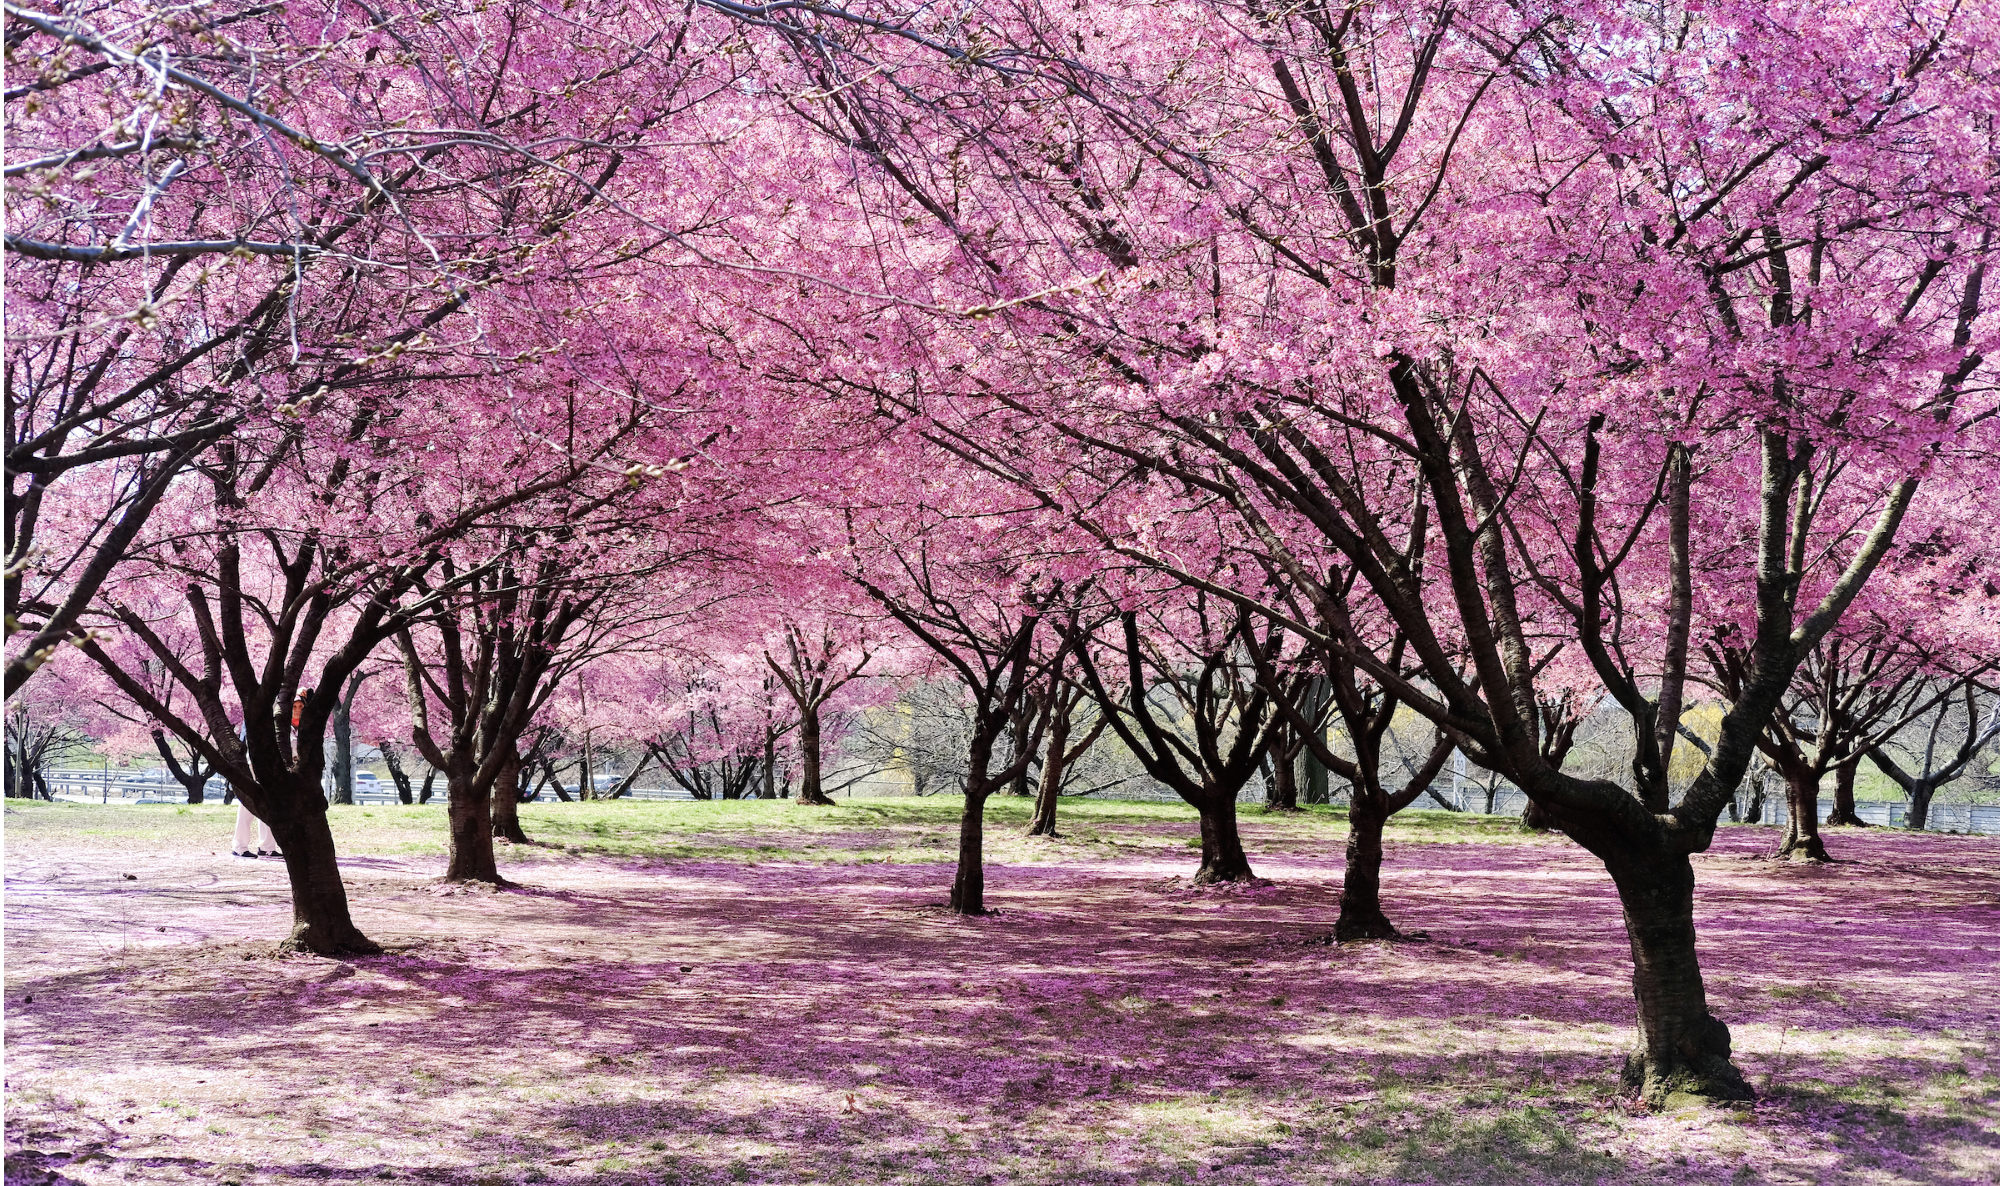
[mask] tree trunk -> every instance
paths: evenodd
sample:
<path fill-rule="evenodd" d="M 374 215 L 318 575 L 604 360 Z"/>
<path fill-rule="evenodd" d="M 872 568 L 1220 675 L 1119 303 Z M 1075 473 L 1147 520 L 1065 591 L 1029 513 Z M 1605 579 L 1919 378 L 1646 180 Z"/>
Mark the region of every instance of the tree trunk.
<path fill-rule="evenodd" d="M 1309 752 L 1305 756 L 1307 772 L 1306 802 L 1310 805 L 1326 805 L 1330 803 L 1330 782 L 1328 769 Z"/>
<path fill-rule="evenodd" d="M 1905 818 L 1905 829 L 1922 832 L 1927 826 L 1929 810 L 1938 785 L 1927 780 L 1917 780 L 1909 789 L 1909 803 Z"/>
<path fill-rule="evenodd" d="M 1267 810 L 1294 811 L 1299 810 L 1296 768 L 1296 754 L 1287 758 L 1281 747 L 1274 745 L 1270 748 L 1271 780 L 1267 796 Z"/>
<path fill-rule="evenodd" d="M 1783 770 L 1787 792 L 1788 824 L 1785 838 L 1778 855 L 1794 859 L 1812 861 L 1827 861 L 1829 857 L 1819 834 L 1818 807 L 1819 785 L 1817 774 L 1809 769 Z"/>
<path fill-rule="evenodd" d="M 1743 814 L 1744 823 L 1752 824 L 1761 823 L 1767 794 L 1766 775 L 1760 771 L 1755 775 L 1750 799 Z"/>
<path fill-rule="evenodd" d="M 1337 942 L 1394 938 L 1398 933 L 1380 906 L 1380 873 L 1383 856 L 1382 835 L 1387 816 L 1385 797 L 1380 791 L 1354 787 L 1350 794 L 1349 833 L 1339 914 L 1334 933 Z"/>
<path fill-rule="evenodd" d="M 1524 807 L 1522 819 L 1522 827 L 1528 830 L 1538 832 L 1549 832 L 1556 829 L 1555 820 L 1545 808 L 1531 800 Z M 1488 791 L 1489 806 L 1488 813 L 1491 814 L 1491 799 L 1498 793 L 1497 789 Z"/>
<path fill-rule="evenodd" d="M 977 916 L 987 914 L 983 901 L 984 876 L 983 867 L 983 810 L 990 791 L 974 789 L 968 785 L 961 816 L 957 866 L 949 901 L 951 910 L 956 914 Z"/>
<path fill-rule="evenodd" d="M 804 779 L 797 800 L 802 804 L 829 806 L 835 805 L 833 800 L 823 792 L 821 773 L 821 739 L 820 724 L 817 708 L 801 711 L 799 731 L 799 745 Z"/>
<path fill-rule="evenodd" d="M 1844 762 L 1835 767 L 1835 805 L 1826 822 L 1831 825 L 1865 827 L 1868 823 L 1859 817 L 1856 808 L 1854 792 L 1858 763 L 1858 759 Z"/>
<path fill-rule="evenodd" d="M 334 784 L 333 802 L 338 805 L 353 805 L 353 767 L 351 715 L 348 700 L 336 701 L 331 720 L 333 744 L 331 771 Z"/>
<path fill-rule="evenodd" d="M 353 923 L 338 866 L 325 803 L 316 786 L 295 788 L 293 810 L 269 810 L 267 822 L 283 853 L 292 895 L 294 918 L 292 930 L 280 949 L 311 952 L 326 956 L 378 954 L 383 950 L 359 931 Z"/>
<path fill-rule="evenodd" d="M 414 801 L 410 779 L 407 772 L 402 766 L 400 758 L 388 742 L 383 740 L 378 746 L 385 764 L 397 789 L 400 804 L 409 805 Z"/>
<path fill-rule="evenodd" d="M 1035 794 L 1035 788 L 1031 786 L 1028 767 L 1024 764 L 1009 782 L 1008 793 L 1016 797 L 1025 798 Z M 1025 743 L 1022 734 L 1026 722 L 1016 720 L 1012 735 L 1016 750 Z"/>
<path fill-rule="evenodd" d="M 497 885 L 506 884 L 497 872 L 492 827 L 491 785 L 478 791 L 473 779 L 448 773 L 447 809 L 449 829 L 449 861 L 444 880 L 454 882 L 474 881 Z"/>
<path fill-rule="evenodd" d="M 1649 859 L 1605 859 L 1619 892 L 1634 961 L 1633 981 L 1642 1040 L 1623 1066 L 1623 1083 L 1656 1108 L 1671 1109 L 1704 1102 L 1751 1100 L 1756 1095 L 1732 1062 L 1729 1028 L 1708 1012 L 1698 959 L 1693 914 L 1694 875 L 1688 856 L 1675 853 Z"/>
<path fill-rule="evenodd" d="M 528 840 L 519 822 L 518 809 L 521 798 L 519 792 L 521 764 L 518 748 L 510 745 L 506 760 L 496 777 L 491 795 L 492 807 L 492 836 L 496 839 L 504 839 L 512 843 L 525 844 Z"/>
<path fill-rule="evenodd" d="M 203 771 L 201 754 L 192 752 L 189 767 L 183 769 L 173 752 L 162 728 L 156 726 L 152 729 L 151 736 L 171 776 L 184 787 L 187 804 L 198 805 L 204 803 L 206 783 L 211 773 Z"/>
<path fill-rule="evenodd" d="M 1249 881 L 1254 876 L 1242 847 L 1237 825 L 1236 803 L 1233 796 L 1214 796 L 1209 805 L 1198 807 L 1202 848 L 1202 861 L 1193 881 L 1197 885 Z"/>
<path fill-rule="evenodd" d="M 1057 809 L 1064 770 L 1063 758 L 1068 739 L 1070 721 L 1068 712 L 1056 712 L 1049 722 L 1049 736 L 1044 754 L 1044 761 L 1032 819 L 1026 835 L 1055 838 Z"/>

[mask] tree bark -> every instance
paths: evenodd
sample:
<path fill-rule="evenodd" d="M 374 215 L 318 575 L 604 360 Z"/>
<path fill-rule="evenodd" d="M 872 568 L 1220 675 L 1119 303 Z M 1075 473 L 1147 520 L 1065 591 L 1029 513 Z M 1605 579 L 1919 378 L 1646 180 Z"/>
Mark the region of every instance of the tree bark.
<path fill-rule="evenodd" d="M 1058 835 L 1056 828 L 1057 809 L 1065 766 L 1064 759 L 1070 727 L 1070 715 L 1066 712 L 1053 712 L 1048 726 L 1049 732 L 1033 815 L 1026 835 L 1054 838 Z"/>
<path fill-rule="evenodd" d="M 333 753 L 330 765 L 333 784 L 333 804 L 353 806 L 353 767 L 350 698 L 336 702 L 331 721 L 333 740 Z"/>
<path fill-rule="evenodd" d="M 1823 862 L 1830 859 L 1818 830 L 1819 781 L 1816 773 L 1809 769 L 1799 770 L 1783 770 L 1786 783 L 1788 816 L 1787 832 L 1778 855 L 1792 859 Z"/>
<path fill-rule="evenodd" d="M 411 805 L 414 801 L 410 779 L 393 747 L 384 739 L 378 746 L 385 764 L 397 789 L 399 802 L 404 805 Z"/>
<path fill-rule="evenodd" d="M 984 875 L 983 866 L 983 812 L 990 790 L 977 790 L 969 786 L 964 800 L 959 831 L 958 860 L 949 900 L 951 910 L 958 915 L 980 916 L 988 913 L 983 902 Z"/>
<path fill-rule="evenodd" d="M 1908 792 L 1909 802 L 1905 818 L 1905 829 L 1922 832 L 1927 826 L 1929 810 L 1938 785 L 1928 780 L 1922 780 L 1913 784 Z"/>
<path fill-rule="evenodd" d="M 799 746 L 803 771 L 801 788 L 798 795 L 798 803 L 831 807 L 836 803 L 822 791 L 821 758 L 821 731 L 817 710 L 802 710 L 799 725 Z"/>
<path fill-rule="evenodd" d="M 1287 754 L 1285 748 L 1274 740 L 1269 749 L 1272 779 L 1267 797 L 1267 809 L 1289 811 L 1299 811 L 1298 794 L 1298 783 L 1296 771 L 1297 751 Z"/>
<path fill-rule="evenodd" d="M 508 754 L 495 780 L 491 794 L 492 808 L 492 836 L 496 839 L 504 839 L 512 843 L 525 844 L 529 842 L 519 821 L 518 808 L 520 801 L 519 787 L 522 764 L 517 746 L 510 745 Z"/>
<path fill-rule="evenodd" d="M 1329 773 L 1323 764 L 1309 753 L 1306 758 L 1307 764 L 1307 778 L 1306 801 L 1309 805 L 1330 805 L 1331 794 Z"/>
<path fill-rule="evenodd" d="M 492 828 L 492 788 L 490 784 L 482 791 L 477 786 L 477 779 L 447 770 L 447 811 L 449 830 L 449 863 L 443 880 L 454 882 L 476 881 L 496 885 L 506 884 L 497 871 Z"/>
<path fill-rule="evenodd" d="M 1857 813 L 1854 793 L 1859 755 L 1855 759 L 1843 762 L 1835 767 L 1835 805 L 1826 822 L 1830 825 L 1864 827 L 1869 825 Z"/>
<path fill-rule="evenodd" d="M 1337 942 L 1395 938 L 1398 933 L 1382 909 L 1380 895 L 1380 874 L 1383 857 L 1383 832 L 1388 813 L 1382 792 L 1353 786 L 1350 797 L 1349 832 L 1346 849 L 1340 909 L 1334 933 Z"/>
<path fill-rule="evenodd" d="M 191 752 L 189 767 L 184 769 L 173 752 L 162 728 L 155 726 L 150 733 L 172 777 L 183 786 L 186 793 L 186 802 L 192 806 L 204 803 L 206 783 L 213 771 L 204 771 L 202 757 L 199 752 Z"/>
<path fill-rule="evenodd" d="M 382 948 L 362 934 L 352 922 L 327 817 L 325 801 L 315 786 L 295 788 L 289 797 L 275 792 L 266 793 L 268 824 L 282 851 L 292 894 L 294 918 L 290 935 L 281 945 L 282 950 L 308 951 L 325 956 L 380 954 Z M 290 810 L 276 808 L 276 804 L 287 799 Z"/>
<path fill-rule="evenodd" d="M 1759 770 L 1751 782 L 1751 796 L 1743 814 L 1744 823 L 1752 824 L 1761 823 L 1767 794 L 1766 772 Z"/>
<path fill-rule="evenodd" d="M 1202 860 L 1193 884 L 1202 885 L 1252 880 L 1254 876 L 1241 844 L 1237 823 L 1236 803 L 1233 796 L 1216 796 L 1206 805 L 1199 807 Z"/>
<path fill-rule="evenodd" d="M 1756 1095 L 1732 1062 L 1729 1028 L 1709 1013 L 1699 964 L 1693 915 L 1694 872 L 1687 855 L 1662 853 L 1649 859 L 1606 858 L 1606 864 L 1618 889 L 1634 960 L 1633 984 L 1638 1007 L 1641 1041 L 1623 1066 L 1624 1085 L 1658 1108 L 1669 1109 L 1708 1102 L 1752 1100 Z"/>

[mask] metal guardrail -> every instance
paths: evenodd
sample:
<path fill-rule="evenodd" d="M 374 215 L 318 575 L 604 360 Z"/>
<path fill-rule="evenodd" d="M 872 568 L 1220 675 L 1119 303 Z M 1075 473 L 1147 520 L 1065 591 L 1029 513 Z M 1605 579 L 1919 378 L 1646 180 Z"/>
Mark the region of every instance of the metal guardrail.
<path fill-rule="evenodd" d="M 143 804 L 185 804 L 185 790 L 163 769 L 124 772 L 74 768 L 45 770 L 44 775 L 56 799 L 72 802 Z M 1927 823 L 1927 831 L 2000 835 L 2000 805 L 1932 803 Z M 1901 802 L 1864 801 L 1856 804 L 1857 815 L 1869 823 L 1892 827 L 1904 827 L 1908 804 Z M 355 805 L 400 805 L 399 795 L 393 781 L 363 778 L 355 783 Z M 1468 784 L 1455 789 L 1439 788 L 1439 794 L 1463 811 L 1484 810 L 1485 792 Z M 650 801 L 695 801 L 681 786 L 632 788 L 625 797 Z M 1147 801 L 1179 801 L 1167 787 L 1127 787 L 1102 798 Z M 1494 798 L 1493 815 L 1520 816 L 1527 798 L 1514 788 L 1502 788 Z M 1787 805 L 1781 793 L 1766 797 L 1761 823 L 1781 825 L 1787 822 Z M 211 778 L 204 793 L 208 802 L 222 802 L 225 780 Z M 1262 803 L 1263 789 L 1253 784 L 1238 799 L 1242 804 Z M 1437 806 L 1427 795 L 1415 804 L 1418 809 Z M 1749 795 L 1739 792 L 1739 811 L 1748 809 Z M 1833 808 L 1829 795 L 1821 800 L 1823 816 Z M 442 786 L 434 788 L 433 803 L 443 802 Z M 560 801 L 546 791 L 538 801 L 545 803 Z M 578 788 L 567 784 L 564 789 L 574 799 Z"/>

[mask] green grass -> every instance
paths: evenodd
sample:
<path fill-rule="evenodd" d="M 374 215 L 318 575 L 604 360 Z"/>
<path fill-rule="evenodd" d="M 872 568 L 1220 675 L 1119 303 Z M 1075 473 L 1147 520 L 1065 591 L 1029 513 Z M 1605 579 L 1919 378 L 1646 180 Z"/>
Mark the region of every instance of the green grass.
<path fill-rule="evenodd" d="M 534 844 L 525 848 L 502 845 L 503 859 L 559 859 L 579 855 L 658 860 L 798 861 L 836 863 L 927 863 L 953 860 L 962 799 L 941 796 L 842 800 L 835 808 L 805 808 L 786 800 L 542 802 L 521 805 L 521 822 Z M 1002 796 L 989 800 L 985 814 L 989 858 L 999 862 L 1041 863 L 1090 856 L 1184 855 L 1196 828 L 1196 813 L 1182 803 L 1084 799 L 1064 801 L 1059 812 L 1059 841 L 1023 837 L 1033 807 L 1030 799 Z M 7 826 L 18 844 L 41 832 L 88 833 L 107 842 L 227 851 L 235 808 L 215 803 L 196 805 L 77 804 L 8 800 Z M 435 802 L 421 806 L 379 805 L 328 808 L 337 846 L 344 855 L 443 855 L 447 838 L 444 806 Z M 1296 813 L 1270 813 L 1246 805 L 1239 816 L 1249 852 L 1324 851 L 1345 841 L 1346 809 L 1312 806 Z M 1387 839 L 1402 843 L 1531 842 L 1510 818 L 1411 810 L 1393 819 Z"/>

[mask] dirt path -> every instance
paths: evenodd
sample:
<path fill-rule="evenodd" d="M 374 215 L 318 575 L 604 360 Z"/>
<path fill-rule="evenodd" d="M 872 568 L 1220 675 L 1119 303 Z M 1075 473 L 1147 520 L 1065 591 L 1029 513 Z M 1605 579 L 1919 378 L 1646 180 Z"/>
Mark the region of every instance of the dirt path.
<path fill-rule="evenodd" d="M 1751 858 L 1770 838 L 1732 829 L 1702 862 L 1701 923 L 1712 995 L 1764 1100 L 1749 1114 L 1630 1115 L 1615 1097 L 1616 1061 L 1632 1035 L 1624 934 L 1603 872 L 1565 843 L 1394 844 L 1385 881 L 1393 915 L 1423 941 L 1336 949 L 1308 941 L 1330 930 L 1340 867 L 1283 842 L 1282 823 L 1250 829 L 1268 886 L 1201 892 L 1184 885 L 1192 859 L 1162 848 L 1115 860 L 1093 845 L 1071 864 L 1003 865 L 989 875 L 996 918 L 960 921 L 940 912 L 946 866 L 544 856 L 512 865 L 524 887 L 503 893 L 439 888 L 433 857 L 365 854 L 343 860 L 358 923 L 391 954 L 345 962 L 267 954 L 289 917 L 282 867 L 213 854 L 198 834 L 94 838 L 80 828 L 16 830 L 11 816 L 6 868 L 7 1182 L 420 1181 L 466 1185 L 521 1182 L 1086 1182 L 1553 1181 L 1990 1182 L 1999 1174 L 2000 840 L 1843 833 L 1853 864 L 1806 871 Z"/>

